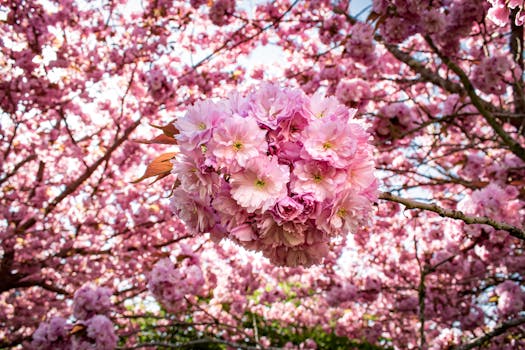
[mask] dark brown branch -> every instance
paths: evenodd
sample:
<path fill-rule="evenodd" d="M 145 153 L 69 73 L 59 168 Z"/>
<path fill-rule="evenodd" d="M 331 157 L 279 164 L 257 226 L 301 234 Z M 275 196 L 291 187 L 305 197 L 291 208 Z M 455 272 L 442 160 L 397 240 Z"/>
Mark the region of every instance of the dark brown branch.
<path fill-rule="evenodd" d="M 29 162 L 37 159 L 37 155 L 33 154 L 24 159 L 15 165 L 15 166 L 12 171 L 8 173 L 3 177 L 0 180 L 0 184 L 4 183 L 5 181 L 17 173 L 18 170 L 24 165 Z"/>
<path fill-rule="evenodd" d="M 470 81 L 466 73 L 455 63 L 447 56 L 442 54 L 435 45 L 430 37 L 424 37 L 429 45 L 444 63 L 458 76 L 464 87 L 472 103 L 503 142 L 514 154 L 524 161 L 525 161 L 525 149 L 504 130 L 490 110 L 487 107 L 485 102 L 477 95 L 474 87 Z"/>
<path fill-rule="evenodd" d="M 517 6 L 516 8 L 511 10 L 510 17 L 511 33 L 509 43 L 509 45 L 513 61 L 520 67 L 523 72 L 524 67 L 523 60 L 524 29 L 522 25 L 516 25 L 516 17 L 520 10 Z M 518 115 L 523 115 L 525 112 L 525 97 L 523 87 L 523 80 L 522 73 L 514 77 L 515 80 L 512 85 L 513 89 L 514 107 L 514 113 Z M 522 118 L 513 118 L 509 120 L 510 123 L 523 133 L 525 132 L 525 118 L 521 117 Z"/>
<path fill-rule="evenodd" d="M 395 45 L 388 44 L 384 44 L 388 51 L 396 58 L 400 61 L 404 63 L 421 76 L 421 78 L 428 82 L 432 83 L 451 93 L 455 93 L 461 95 L 465 95 L 465 91 L 460 84 L 455 83 L 438 75 L 438 74 L 427 68 L 422 64 L 416 60 L 409 54 L 401 50 Z"/>
<path fill-rule="evenodd" d="M 525 317 L 520 317 L 507 322 L 502 323 L 501 325 L 483 336 L 476 338 L 470 342 L 465 344 L 454 347 L 453 350 L 468 350 L 482 345 L 489 340 L 495 337 L 505 333 L 507 330 L 525 323 Z"/>
<path fill-rule="evenodd" d="M 166 242 L 155 244 L 154 247 L 158 249 L 178 242 L 182 240 L 187 239 L 194 237 L 193 235 L 183 235 L 185 236 L 178 237 Z"/>
<path fill-rule="evenodd" d="M 498 222 L 487 217 L 479 216 L 469 216 L 460 211 L 443 208 L 435 204 L 431 204 L 417 201 L 396 196 L 386 192 L 384 192 L 379 195 L 380 199 L 396 202 L 404 205 L 408 209 L 420 209 L 434 212 L 443 217 L 448 217 L 454 219 L 461 220 L 468 224 L 483 224 L 491 226 L 496 229 L 507 231 L 512 236 L 525 241 L 525 230 L 505 223 Z"/>
<path fill-rule="evenodd" d="M 81 176 L 71 183 L 67 185 L 63 192 L 61 193 L 51 201 L 45 211 L 46 215 L 53 211 L 57 205 L 69 195 L 76 191 L 94 172 L 99 166 L 110 158 L 114 151 L 120 147 L 120 145 L 128 139 L 130 135 L 136 128 L 140 124 L 140 120 L 137 120 L 130 126 L 125 130 L 123 135 L 115 141 L 111 147 L 107 150 L 105 155 L 97 160 L 97 161 L 87 168 Z"/>

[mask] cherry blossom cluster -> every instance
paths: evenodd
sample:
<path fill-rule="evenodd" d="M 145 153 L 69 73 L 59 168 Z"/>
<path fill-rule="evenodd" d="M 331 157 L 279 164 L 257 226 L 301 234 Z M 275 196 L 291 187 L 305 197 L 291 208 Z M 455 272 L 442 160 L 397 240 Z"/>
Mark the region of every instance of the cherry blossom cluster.
<path fill-rule="evenodd" d="M 525 13 L 523 10 L 525 2 L 522 0 L 487 0 L 493 6 L 488 10 L 487 17 L 490 19 L 496 24 L 500 26 L 504 26 L 508 23 L 510 14 L 510 9 L 514 9 L 518 8 L 518 12 L 515 19 L 515 24 L 519 26 L 523 25 L 525 22 Z"/>
<path fill-rule="evenodd" d="M 361 79 L 355 78 L 351 79 L 344 79 L 340 80 L 336 88 L 335 96 L 337 97 L 339 101 L 350 107 L 357 108 L 360 110 L 364 109 L 368 104 L 372 97 L 372 92 L 367 82 Z"/>
<path fill-rule="evenodd" d="M 374 30 L 369 24 L 359 22 L 352 26 L 350 31 L 349 36 L 345 44 L 345 49 L 347 54 L 354 59 L 361 62 L 372 62 L 376 59 L 375 54 L 375 48 L 373 40 Z"/>
<path fill-rule="evenodd" d="M 231 0 L 216 0 L 212 1 L 194 0 L 190 1 L 191 6 L 196 9 L 200 8 L 204 4 L 208 3 L 209 7 L 209 18 L 214 25 L 221 26 L 228 24 L 231 18 L 235 11 L 235 1 Z"/>
<path fill-rule="evenodd" d="M 396 138 L 416 127 L 414 114 L 406 104 L 397 102 L 383 107 L 379 111 L 379 117 L 374 120 L 374 127 L 377 137 L 382 138 Z"/>
<path fill-rule="evenodd" d="M 260 251 L 276 265 L 307 266 L 321 262 L 328 250 L 328 244 L 332 237 L 343 235 L 353 231 L 367 220 L 371 205 L 376 196 L 377 187 L 368 134 L 354 118 L 355 112 L 339 104 L 335 97 L 324 97 L 320 92 L 310 97 L 299 90 L 282 88 L 271 84 L 266 84 L 246 95 L 234 94 L 227 99 L 216 102 L 208 100 L 196 103 L 175 125 L 180 133 L 176 136 L 181 154 L 174 160 L 172 171 L 181 185 L 174 191 L 172 206 L 176 214 L 196 233 L 211 232 L 214 237 L 229 237 L 248 248 Z"/>
<path fill-rule="evenodd" d="M 521 69 L 517 66 L 505 56 L 496 56 L 492 57 L 487 57 L 482 60 L 480 64 L 474 67 L 473 72 L 472 81 L 475 87 L 488 94 L 493 94 L 500 95 L 505 93 L 507 88 L 507 84 L 514 81 L 516 76 L 517 77 L 521 75 Z"/>
<path fill-rule="evenodd" d="M 35 350 L 76 349 L 84 349 L 111 350 L 115 348 L 117 344 L 117 337 L 115 334 L 112 321 L 107 316 L 110 310 L 111 304 L 109 299 L 111 292 L 109 289 L 101 287 L 93 287 L 89 285 L 85 285 L 75 293 L 73 303 L 73 314 L 78 321 L 74 324 L 70 324 L 62 317 L 53 317 L 47 322 L 41 323 L 35 332 L 30 347 Z"/>
<path fill-rule="evenodd" d="M 169 311 L 174 312 L 186 309 L 187 304 L 185 299 L 202 294 L 205 281 L 203 273 L 200 266 L 198 257 L 189 249 L 185 249 L 181 255 L 176 259 L 179 261 L 176 265 L 168 258 L 162 259 L 158 261 L 152 270 L 149 276 L 148 285 L 149 289 L 158 301 Z"/>
<path fill-rule="evenodd" d="M 497 305 L 497 309 L 501 316 L 506 317 L 514 315 L 518 313 L 523 310 L 525 299 L 525 294 L 521 288 L 519 284 L 513 281 L 507 280 L 500 284 L 495 288 L 495 293 L 498 298 Z"/>

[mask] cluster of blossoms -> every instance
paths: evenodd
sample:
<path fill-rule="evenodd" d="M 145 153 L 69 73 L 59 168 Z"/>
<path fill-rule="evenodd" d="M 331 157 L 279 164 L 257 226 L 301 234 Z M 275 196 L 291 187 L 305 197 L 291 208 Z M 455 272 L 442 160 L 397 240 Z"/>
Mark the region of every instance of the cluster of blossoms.
<path fill-rule="evenodd" d="M 141 74 L 141 80 L 145 82 L 148 87 L 148 91 L 155 100 L 160 102 L 165 100 L 174 94 L 172 83 L 168 79 L 162 70 L 158 69 L 153 69 L 148 72 Z"/>
<path fill-rule="evenodd" d="M 324 21 L 319 31 L 320 41 L 328 46 L 332 42 L 339 41 L 343 38 L 342 29 L 344 29 L 346 24 L 346 20 L 343 16 L 337 15 Z"/>
<path fill-rule="evenodd" d="M 113 323 L 107 316 L 110 310 L 111 304 L 109 298 L 112 294 L 109 289 L 100 287 L 94 288 L 88 285 L 85 285 L 75 293 L 73 303 L 73 313 L 78 321 L 74 324 L 69 324 L 63 317 L 54 317 L 48 322 L 41 323 L 39 327 L 33 335 L 33 339 L 31 343 L 31 348 L 37 350 L 67 350 L 71 349 L 80 350 L 89 350 L 93 349 L 102 350 L 111 350 L 115 348 L 117 344 L 117 338 L 114 332 Z"/>
<path fill-rule="evenodd" d="M 169 311 L 174 312 L 186 309 L 186 299 L 198 295 L 202 294 L 205 281 L 203 273 L 200 266 L 198 257 L 189 249 L 183 249 L 183 252 L 177 257 L 178 263 L 176 266 L 169 258 L 159 260 L 152 270 L 149 276 L 148 283 L 149 289 L 158 301 Z"/>
<path fill-rule="evenodd" d="M 374 128 L 376 131 L 377 138 L 384 138 L 388 139 L 393 138 L 397 138 L 406 132 L 412 129 L 416 126 L 415 121 L 415 117 L 411 109 L 405 103 L 395 103 L 382 107 L 379 111 L 379 118 L 374 119 Z"/>
<path fill-rule="evenodd" d="M 368 24 L 359 22 L 351 27 L 349 35 L 345 44 L 345 49 L 347 54 L 354 59 L 361 62 L 371 62 L 376 59 L 375 54 L 375 48 L 374 44 L 373 39 L 374 32 L 373 27 Z"/>
<path fill-rule="evenodd" d="M 519 214 L 523 209 L 523 204 L 516 198 L 519 196 L 519 192 L 515 187 L 511 186 L 503 188 L 497 184 L 491 183 L 482 189 L 474 191 L 470 197 L 467 197 L 458 204 L 458 208 L 466 213 L 493 218 L 497 218 L 514 225 L 519 225 Z"/>
<path fill-rule="evenodd" d="M 497 308 L 502 317 L 506 317 L 514 315 L 518 313 L 523 310 L 524 303 L 525 299 L 525 294 L 518 283 L 508 280 L 500 284 L 495 288 L 495 293 L 498 297 Z"/>
<path fill-rule="evenodd" d="M 175 212 L 195 234 L 209 232 L 216 238 L 229 237 L 248 248 L 260 251 L 276 265 L 305 266 L 319 263 L 327 253 L 331 238 L 349 233 L 366 221 L 377 192 L 377 182 L 373 174 L 374 166 L 371 157 L 371 147 L 368 142 L 369 134 L 353 119 L 355 112 L 339 104 L 336 98 L 316 94 L 310 97 L 299 90 L 283 89 L 271 84 L 267 84 L 245 96 L 234 94 L 227 99 L 215 102 L 209 100 L 196 103 L 175 125 L 180 133 L 176 136 L 181 152 L 173 162 L 173 171 L 181 185 L 174 191 L 172 203 Z"/>
<path fill-rule="evenodd" d="M 492 5 L 488 12 L 487 17 L 493 21 L 496 24 L 500 26 L 504 26 L 508 23 L 510 15 L 510 9 L 514 9 L 518 8 L 518 12 L 515 19 L 515 24 L 519 26 L 523 25 L 525 22 L 525 13 L 523 10 L 525 6 L 525 1 L 521 0 L 487 0 Z"/>
<path fill-rule="evenodd" d="M 343 103 L 348 106 L 362 110 L 367 106 L 372 97 L 372 92 L 370 88 L 368 83 L 361 79 L 356 78 L 352 79 L 343 79 L 338 83 L 335 94 L 339 101 Z"/>
<path fill-rule="evenodd" d="M 474 67 L 473 71 L 472 82 L 476 88 L 487 94 L 492 94 L 501 95 L 506 92 L 507 84 L 514 81 L 516 76 L 517 77 L 521 75 L 521 69 L 517 66 L 505 56 L 497 56 L 484 58 L 480 64 Z"/>
<path fill-rule="evenodd" d="M 222 26 L 228 23 L 228 22 L 235 11 L 235 1 L 231 0 L 215 0 L 210 8 L 209 16 L 212 23 L 218 26 Z"/>

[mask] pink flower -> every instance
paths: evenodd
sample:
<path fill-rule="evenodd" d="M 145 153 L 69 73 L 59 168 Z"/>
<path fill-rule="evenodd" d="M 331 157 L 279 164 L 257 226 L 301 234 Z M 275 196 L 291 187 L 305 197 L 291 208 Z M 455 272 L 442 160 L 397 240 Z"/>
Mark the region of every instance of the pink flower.
<path fill-rule="evenodd" d="M 214 198 L 212 202 L 212 205 L 215 210 L 216 211 L 221 223 L 228 229 L 230 230 L 246 222 L 248 218 L 248 212 L 242 207 L 231 197 L 230 193 L 231 187 L 225 184 L 221 190 Z"/>
<path fill-rule="evenodd" d="M 501 27 L 503 27 L 507 24 L 509 20 L 509 16 L 510 12 L 508 7 L 503 3 L 496 3 L 498 4 L 493 4 L 491 8 L 488 10 L 487 14 L 487 18 L 488 18 L 497 25 Z"/>
<path fill-rule="evenodd" d="M 171 201 L 172 210 L 188 227 L 191 231 L 198 232 L 206 232 L 212 228 L 215 224 L 216 219 L 212 209 L 209 207 L 210 197 L 201 198 L 196 194 L 191 194 L 178 187 L 173 193 L 173 197 Z"/>
<path fill-rule="evenodd" d="M 210 19 L 212 23 L 218 26 L 222 26 L 228 23 L 230 17 L 234 14 L 235 10 L 235 0 L 215 0 L 210 8 L 209 15 Z"/>
<path fill-rule="evenodd" d="M 273 263 L 280 265 L 284 265 L 293 267 L 302 266 L 308 267 L 312 265 L 320 263 L 323 257 L 327 255 L 328 251 L 328 247 L 326 243 L 321 243 L 305 247 L 304 246 L 294 247 L 295 248 L 281 247 L 275 248 L 272 252 L 267 255 Z"/>
<path fill-rule="evenodd" d="M 114 332 L 113 323 L 106 316 L 102 315 L 96 315 L 90 319 L 86 322 L 87 330 L 87 336 L 93 340 L 95 340 L 95 344 L 96 349 L 105 350 L 111 350 L 115 348 L 117 344 L 117 337 Z"/>
<path fill-rule="evenodd" d="M 276 157 L 270 158 L 263 156 L 247 160 L 245 169 L 231 175 L 231 186 L 232 184 L 231 194 L 238 204 L 245 208 L 249 212 L 253 212 L 257 210 L 265 211 L 277 203 L 277 201 L 287 195 L 286 185 L 290 177 L 289 170 L 287 166 L 279 164 Z"/>
<path fill-rule="evenodd" d="M 373 27 L 368 24 L 360 22 L 357 22 L 351 29 L 349 38 L 345 45 L 345 49 L 349 56 L 356 60 L 361 61 L 371 61 L 375 60 L 374 50 L 375 50 L 373 39 L 374 31 Z"/>
<path fill-rule="evenodd" d="M 205 160 L 200 151 L 195 151 L 186 153 L 172 161 L 173 165 L 172 172 L 181 183 L 187 192 L 191 192 L 198 193 L 201 199 L 211 195 L 215 192 L 220 183 L 220 179 L 215 171 L 205 164 Z"/>
<path fill-rule="evenodd" d="M 336 121 L 325 120 L 314 122 L 307 127 L 303 133 L 304 139 L 304 152 L 300 153 L 303 159 L 311 158 L 317 160 L 326 161 L 336 168 L 345 168 L 349 163 L 356 152 L 357 148 L 357 143 L 353 135 L 353 131 L 349 124 L 343 125 Z"/>
<path fill-rule="evenodd" d="M 473 85 L 484 93 L 500 95 L 505 94 L 508 84 L 514 80 L 516 76 L 521 76 L 521 69 L 517 66 L 505 56 L 495 56 L 493 57 L 487 57 L 482 60 L 480 64 L 474 67 L 472 75 L 472 81 Z"/>
<path fill-rule="evenodd" d="M 65 319 L 61 317 L 54 317 L 47 323 L 41 323 L 33 335 L 33 339 L 31 343 L 31 348 L 36 349 L 52 350 L 53 349 L 62 350 L 62 349 L 66 350 L 71 348 L 69 337 L 68 338 L 69 328 Z"/>
<path fill-rule="evenodd" d="M 348 106 L 354 107 L 362 109 L 367 105 L 372 96 L 372 92 L 369 87 L 368 83 L 363 80 L 359 79 L 342 79 L 338 84 L 335 92 L 337 99 Z"/>
<path fill-rule="evenodd" d="M 216 129 L 209 147 L 212 149 L 212 154 L 216 157 L 219 164 L 224 164 L 227 168 L 232 162 L 236 162 L 239 166 L 244 166 L 248 159 L 262 155 L 267 153 L 267 145 L 265 137 L 266 132 L 258 127 L 257 122 L 251 118 L 244 118 L 234 114 L 232 117 L 225 119 L 221 126 Z"/>
<path fill-rule="evenodd" d="M 368 207 L 370 202 L 365 198 L 350 191 L 340 194 L 336 199 L 333 204 L 326 205 L 318 214 L 316 221 L 318 227 L 327 232 L 331 232 L 335 234 L 345 234 L 350 232 L 354 232 L 361 222 L 361 212 Z"/>
<path fill-rule="evenodd" d="M 357 296 L 357 288 L 352 284 L 346 281 L 341 282 L 343 283 L 339 283 L 326 292 L 326 299 L 329 305 L 337 307 L 341 303 L 355 300 Z"/>
<path fill-rule="evenodd" d="M 323 92 L 317 91 L 309 100 L 306 106 L 307 109 L 315 119 L 320 119 L 326 117 L 345 120 L 349 117 L 353 117 L 355 110 L 349 110 L 339 103 L 337 99 L 333 96 L 325 97 Z"/>
<path fill-rule="evenodd" d="M 178 260 L 182 257 L 182 261 L 176 265 L 168 258 L 159 260 L 152 270 L 148 278 L 148 288 L 157 299 L 166 307 L 170 310 L 174 310 L 185 306 L 184 300 L 184 296 L 189 295 L 200 295 L 205 282 L 202 271 L 198 263 L 198 259 L 185 259 L 183 255 L 179 255 Z"/>
<path fill-rule="evenodd" d="M 353 230 L 366 219 L 371 204 L 377 197 L 377 182 L 374 177 L 369 135 L 353 118 L 356 112 L 338 103 L 337 99 L 318 93 L 309 98 L 301 90 L 281 89 L 277 85 L 267 84 L 245 96 L 234 93 L 221 102 L 198 102 L 177 124 L 181 155 L 174 160 L 173 172 L 181 184 L 173 193 L 172 205 L 175 212 L 194 233 L 210 232 L 213 241 L 228 237 L 247 248 L 261 251 L 276 264 L 297 266 L 303 264 L 309 265 L 320 262 L 328 250 L 328 243 L 332 237 Z M 341 68 L 332 65 L 324 68 L 325 79 L 338 78 L 332 74 L 339 72 Z"/>
<path fill-rule="evenodd" d="M 110 289 L 103 287 L 96 287 L 86 284 L 75 292 L 73 302 L 73 313 L 76 318 L 80 320 L 85 320 L 97 314 L 105 314 L 110 311 L 111 306 L 110 297 L 113 293 Z"/>
<path fill-rule="evenodd" d="M 208 100 L 204 101 L 198 101 L 195 105 L 191 107 L 183 118 L 178 119 L 175 123 L 175 127 L 179 130 L 179 134 L 175 136 L 180 146 L 189 150 L 193 150 L 208 142 L 212 136 L 213 128 L 223 121 L 230 113 L 227 107 L 224 103 L 217 103 Z"/>
<path fill-rule="evenodd" d="M 258 227 L 260 231 L 260 238 L 264 244 L 275 247 L 284 245 L 290 247 L 296 246 L 305 243 L 304 231 L 305 227 L 300 224 L 295 225 L 292 223 L 288 223 L 280 226 L 271 216 L 266 216 L 258 222 Z"/>
<path fill-rule="evenodd" d="M 277 222 L 291 221 L 297 218 L 303 212 L 304 206 L 292 198 L 287 196 L 278 201 L 272 211 L 273 216 Z"/>
<path fill-rule="evenodd" d="M 303 193 L 298 195 L 294 195 L 293 197 L 297 203 L 301 205 L 303 209 L 301 213 L 296 217 L 297 221 L 304 222 L 309 219 L 311 215 L 315 214 L 316 210 L 316 205 L 317 203 L 313 194 L 309 193 Z"/>
<path fill-rule="evenodd" d="M 333 168 L 327 162 L 315 161 L 303 161 L 305 160 L 296 162 L 293 172 L 292 188 L 293 192 L 300 194 L 311 193 L 316 200 L 321 202 L 326 198 L 331 197 L 343 184 L 346 179 L 344 171 Z"/>
<path fill-rule="evenodd" d="M 520 285 L 512 281 L 507 280 L 496 287 L 495 292 L 498 296 L 498 302 L 497 307 L 500 314 L 505 317 L 514 314 L 523 310 L 524 302 L 524 293 L 521 288 Z"/>
<path fill-rule="evenodd" d="M 256 239 L 257 239 L 257 237 L 254 232 L 250 224 L 242 224 L 230 230 L 230 234 L 234 237 L 240 241 L 252 241 Z"/>
<path fill-rule="evenodd" d="M 376 188 L 377 188 L 376 179 L 374 175 L 374 167 L 372 162 L 368 159 L 368 155 L 364 154 L 358 154 L 354 159 L 347 167 L 347 187 L 357 191 L 370 189 L 374 193 Z M 374 194 L 370 200 L 374 201 L 376 196 Z M 370 186 L 374 186 L 371 189 Z"/>
<path fill-rule="evenodd" d="M 290 118 L 297 107 L 301 104 L 303 97 L 302 93 L 298 91 L 285 90 L 281 89 L 276 85 L 270 84 L 264 84 L 260 89 L 251 95 L 249 115 L 254 117 L 259 122 L 271 129 L 275 129 L 277 127 L 279 120 Z"/>

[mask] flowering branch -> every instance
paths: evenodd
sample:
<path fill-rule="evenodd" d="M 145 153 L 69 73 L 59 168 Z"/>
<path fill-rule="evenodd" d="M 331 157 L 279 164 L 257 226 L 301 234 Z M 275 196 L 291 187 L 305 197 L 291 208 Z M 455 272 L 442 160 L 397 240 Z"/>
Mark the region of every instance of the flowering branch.
<path fill-rule="evenodd" d="M 420 209 L 434 212 L 443 217 L 449 217 L 449 218 L 461 220 L 468 224 L 483 224 L 491 226 L 498 230 L 503 230 L 509 232 L 509 234 L 521 240 L 525 240 L 525 230 L 505 223 L 498 222 L 487 217 L 477 216 L 468 216 L 461 211 L 448 209 L 443 208 L 435 204 L 425 203 L 399 197 L 383 191 L 379 196 L 380 199 L 396 202 L 404 205 L 408 209 Z"/>
<path fill-rule="evenodd" d="M 525 317 L 520 317 L 501 324 L 502 325 L 480 337 L 476 338 L 472 341 L 466 344 L 454 347 L 453 350 L 468 350 L 480 346 L 489 340 L 497 336 L 505 333 L 509 329 L 520 325 L 525 323 Z"/>
<path fill-rule="evenodd" d="M 525 149 L 505 131 L 502 125 L 500 125 L 489 109 L 484 105 L 483 101 L 476 93 L 475 89 L 467 75 L 461 68 L 448 57 L 443 55 L 435 45 L 430 37 L 425 38 L 431 48 L 450 69 L 456 73 L 465 88 L 472 103 L 500 138 L 509 148 L 511 152 L 512 152 L 521 159 L 525 161 Z"/>

